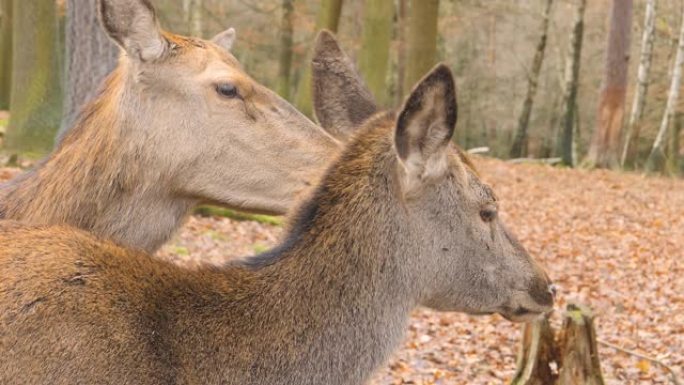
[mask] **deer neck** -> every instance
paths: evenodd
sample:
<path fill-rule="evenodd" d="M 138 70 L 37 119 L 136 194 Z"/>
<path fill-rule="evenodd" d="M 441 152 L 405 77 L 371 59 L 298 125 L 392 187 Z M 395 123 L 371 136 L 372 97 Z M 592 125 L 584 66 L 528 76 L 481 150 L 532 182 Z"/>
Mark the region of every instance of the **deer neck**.
<path fill-rule="evenodd" d="M 0 189 L 0 210 L 7 219 L 13 219 L 35 224 L 66 224 L 83 229 L 126 246 L 153 252 L 166 241 L 181 224 L 195 202 L 172 197 L 164 187 L 163 177 L 143 166 L 144 154 L 142 148 L 134 143 L 127 143 L 121 134 L 133 128 L 128 126 L 134 119 L 123 116 L 121 110 L 124 81 L 117 69 L 109 78 L 102 94 L 83 111 L 76 124 L 67 134 L 58 147 L 34 169 L 18 177 Z"/>
<path fill-rule="evenodd" d="M 250 303 L 244 313 L 248 319 L 242 321 L 248 330 L 241 330 L 236 337 L 241 348 L 257 357 L 252 367 L 265 368 L 256 378 L 253 373 L 236 379 L 235 383 L 258 384 L 362 384 L 386 360 L 402 338 L 412 309 L 417 305 L 408 271 L 396 262 L 405 251 L 412 252 L 398 234 L 402 234 L 402 221 L 389 219 L 400 218 L 394 199 L 379 191 L 370 192 L 366 189 L 347 189 L 358 193 L 352 200 L 362 199 L 354 205 L 327 205 L 313 203 L 302 210 L 289 238 L 280 249 L 252 260 L 254 293 L 258 303 Z M 285 356 L 269 348 L 279 343 L 294 354 Z M 268 372 L 269 367 L 282 367 L 276 374 Z M 231 310 L 233 316 L 241 310 Z"/>

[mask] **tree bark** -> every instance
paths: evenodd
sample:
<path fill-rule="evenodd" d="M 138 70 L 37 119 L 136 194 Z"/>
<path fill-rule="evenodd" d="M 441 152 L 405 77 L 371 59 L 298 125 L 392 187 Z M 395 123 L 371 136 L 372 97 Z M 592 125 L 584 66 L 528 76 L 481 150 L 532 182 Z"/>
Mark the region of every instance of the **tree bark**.
<path fill-rule="evenodd" d="M 6 136 L 5 147 L 14 152 L 47 153 L 52 147 L 55 133 L 60 124 L 61 112 L 62 82 L 60 38 L 62 32 L 57 17 L 55 1 L 31 1 L 13 0 L 13 31 L 12 38 L 13 44 L 11 101 L 10 120 Z"/>
<path fill-rule="evenodd" d="M 67 0 L 66 29 L 66 62 L 64 104 L 61 123 L 57 139 L 58 143 L 65 133 L 74 123 L 82 106 L 91 100 L 99 91 L 104 78 L 116 67 L 119 48 L 111 41 L 101 27 L 97 15 L 97 5 L 95 1 Z"/>
<path fill-rule="evenodd" d="M 11 79 L 12 67 L 11 69 L 12 57 L 12 10 L 13 0 L 0 0 L 0 84 L 0 110 L 4 110 L 9 109 L 10 101 Z"/>
<path fill-rule="evenodd" d="M 282 0 L 282 15 L 280 33 L 280 44 L 279 69 L 277 91 L 284 98 L 289 99 L 290 94 L 291 72 L 293 52 L 294 14 L 294 0 Z"/>
<path fill-rule="evenodd" d="M 403 99 L 405 91 L 404 86 L 406 66 L 406 44 L 407 16 L 408 0 L 398 0 L 397 18 L 397 22 L 396 26 L 397 30 L 398 47 L 397 70 L 397 92 L 395 103 L 400 104 Z"/>
<path fill-rule="evenodd" d="M 343 3 L 343 0 L 323 0 L 321 4 L 316 24 L 316 33 L 322 29 L 327 29 L 335 33 L 337 32 Z M 297 107 L 301 112 L 310 117 L 313 115 L 311 72 L 311 65 L 306 65 L 297 88 L 297 95 L 295 103 Z"/>
<path fill-rule="evenodd" d="M 559 345 L 561 361 L 558 380 L 558 385 L 574 385 L 578 384 L 589 385 L 604 385 L 602 377 L 593 321 L 593 315 L 589 309 L 580 306 L 569 304 L 565 314 L 562 331 L 559 337 Z"/>
<path fill-rule="evenodd" d="M 560 136 L 557 143 L 558 147 L 557 153 L 561 156 L 564 165 L 573 167 L 575 163 L 575 159 L 573 156 L 573 151 L 575 116 L 577 113 L 577 104 L 576 102 L 579 84 L 579 78 L 584 30 L 584 14 L 586 7 L 586 0 L 578 0 L 574 18 L 573 27 L 570 42 L 570 50 L 566 61 L 562 105 L 563 109 L 559 132 Z"/>
<path fill-rule="evenodd" d="M 377 102 L 381 105 L 388 105 L 387 100 L 388 96 L 386 81 L 389 60 L 389 56 L 392 28 L 392 24 L 394 13 L 394 0 L 366 0 L 361 49 L 359 57 L 359 70 L 370 90 L 373 94 Z"/>
<path fill-rule="evenodd" d="M 531 323 L 527 323 L 523 325 L 523 334 L 518 355 L 515 375 L 511 383 L 513 385 L 547 385 L 554 384 L 557 378 L 556 374 L 552 371 L 552 363 L 557 363 L 558 359 L 558 354 L 554 337 L 554 332 L 551 327 L 548 318 L 544 317 L 542 320 Z"/>
<path fill-rule="evenodd" d="M 550 13 L 553 0 L 546 0 L 546 4 L 544 9 L 540 37 L 535 52 L 531 69 L 528 75 L 528 86 L 526 96 L 524 100 L 513 144 L 508 155 L 512 158 L 526 157 L 528 154 L 528 127 L 534 100 L 536 94 L 541 68 L 543 63 L 548 34 L 548 30 L 550 19 Z"/>
<path fill-rule="evenodd" d="M 665 166 L 666 160 L 665 150 L 667 133 L 676 112 L 682 75 L 682 66 L 684 63 L 684 13 L 683 11 L 676 56 L 673 68 L 671 82 L 665 109 L 657 135 L 646 163 L 646 170 L 650 172 L 657 171 L 663 171 Z"/>
<path fill-rule="evenodd" d="M 631 33 L 633 0 L 613 0 L 611 11 L 611 18 L 606 55 L 604 75 L 598 107 L 597 122 L 586 163 L 592 167 L 609 168 L 619 167 L 620 161 L 620 144 L 624 113 L 624 108 L 626 95 Z"/>
<path fill-rule="evenodd" d="M 406 71 L 404 81 L 404 90 L 410 90 L 418 80 L 422 78 L 436 63 L 438 20 L 439 0 L 412 0 L 410 3 L 410 9 L 408 21 L 407 42 Z"/>
<path fill-rule="evenodd" d="M 637 77 L 637 88 L 635 93 L 630 116 L 628 122 L 621 159 L 622 166 L 633 166 L 637 153 L 637 147 L 640 131 L 640 125 L 647 94 L 652 56 L 654 44 L 657 0 L 647 0 L 644 24 L 644 29 L 642 37 L 641 52 Z"/>

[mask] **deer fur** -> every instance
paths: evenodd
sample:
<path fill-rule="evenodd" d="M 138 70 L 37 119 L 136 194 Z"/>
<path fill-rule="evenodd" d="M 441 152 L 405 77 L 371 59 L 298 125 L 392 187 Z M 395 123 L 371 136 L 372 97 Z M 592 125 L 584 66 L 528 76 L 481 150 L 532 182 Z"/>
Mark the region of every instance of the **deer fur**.
<path fill-rule="evenodd" d="M 549 279 L 498 219 L 496 197 L 452 148 L 450 142 L 456 121 L 455 87 L 450 69 L 440 64 L 418 84 L 398 114 L 380 112 L 369 119 L 329 168 L 312 194 L 296 213 L 284 241 L 272 251 L 221 266 L 191 270 L 129 250 L 70 227 L 33 226 L 14 222 L 0 223 L 0 244 L 11 245 L 0 250 L 0 383 L 9 385 L 70 384 L 362 385 L 401 342 L 411 311 L 418 306 L 477 314 L 498 312 L 513 320 L 529 320 L 552 309 Z"/>
<path fill-rule="evenodd" d="M 77 121 L 50 155 L 34 169 L 0 187 L 0 217 L 35 224 L 66 224 L 83 229 L 126 246 L 153 252 L 178 229 L 194 206 L 205 202 L 253 212 L 284 214 L 323 172 L 323 166 L 340 150 L 341 144 L 278 96 L 248 76 L 229 51 L 236 36 L 233 28 L 221 33 L 212 41 L 174 35 L 159 28 L 154 9 L 147 0 L 98 0 L 102 24 L 108 35 L 123 49 L 119 65 L 106 80 L 98 97 L 83 109 Z M 218 94 L 218 85 L 228 85 L 236 88 L 234 98 Z"/>

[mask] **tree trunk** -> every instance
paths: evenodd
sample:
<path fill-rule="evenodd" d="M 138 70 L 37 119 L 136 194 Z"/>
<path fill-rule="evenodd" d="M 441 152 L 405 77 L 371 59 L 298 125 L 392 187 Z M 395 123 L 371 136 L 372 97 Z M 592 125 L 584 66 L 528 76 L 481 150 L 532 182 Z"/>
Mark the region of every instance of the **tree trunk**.
<path fill-rule="evenodd" d="M 0 0 L 0 88 L 0 110 L 4 110 L 9 109 L 11 84 L 12 42 L 12 0 Z"/>
<path fill-rule="evenodd" d="M 562 105 L 563 109 L 559 132 L 560 136 L 557 143 L 558 147 L 558 153 L 562 159 L 563 163 L 568 166 L 574 166 L 575 162 L 573 155 L 573 129 L 575 125 L 575 116 L 577 113 L 576 104 L 579 82 L 579 78 L 584 29 L 584 14 L 586 6 L 586 0 L 578 0 L 574 20 L 570 43 L 570 50 L 566 61 Z"/>
<path fill-rule="evenodd" d="M 558 362 L 558 354 L 555 343 L 554 336 L 554 332 L 551 327 L 548 318 L 544 317 L 542 320 L 531 323 L 527 323 L 523 325 L 523 334 L 518 356 L 515 376 L 511 383 L 513 385 L 545 385 L 554 384 L 556 380 L 556 375 L 552 369 L 552 363 Z"/>
<path fill-rule="evenodd" d="M 115 68 L 119 51 L 118 47 L 111 41 L 102 29 L 98 20 L 96 2 L 92 1 L 68 0 L 67 4 L 66 27 L 66 62 L 64 104 L 60 128 L 57 138 L 58 143 L 65 133 L 74 123 L 82 106 L 91 100 L 99 91 L 104 78 Z"/>
<path fill-rule="evenodd" d="M 46 153 L 52 148 L 55 133 L 60 124 L 61 112 L 61 86 L 62 82 L 60 38 L 62 32 L 57 18 L 55 1 L 31 1 L 13 0 L 13 44 L 11 102 L 11 110 L 9 126 L 7 130 L 5 145 L 7 149 L 16 152 Z"/>
<path fill-rule="evenodd" d="M 406 41 L 407 19 L 407 14 L 408 0 L 398 0 L 397 19 L 397 24 L 396 22 L 398 44 L 397 77 L 397 93 L 395 102 L 397 105 L 401 103 L 403 99 L 405 91 L 404 87 L 406 64 Z"/>
<path fill-rule="evenodd" d="M 389 59 L 389 53 L 394 12 L 394 0 L 366 0 L 361 50 L 359 57 L 359 69 L 366 83 L 380 105 L 387 105 L 388 96 L 386 81 Z"/>
<path fill-rule="evenodd" d="M 282 15 L 280 33 L 279 73 L 278 78 L 277 92 L 284 98 L 289 99 L 290 94 L 291 72 L 293 52 L 294 4 L 294 0 L 282 0 Z"/>
<path fill-rule="evenodd" d="M 636 158 L 638 141 L 640 132 L 640 125 L 649 84 L 649 77 L 654 44 L 656 17 L 656 0 L 647 0 L 644 24 L 644 29 L 642 37 L 641 52 L 638 70 L 637 81 L 637 88 L 635 93 L 630 116 L 628 122 L 621 159 L 622 166 L 633 166 Z"/>
<path fill-rule="evenodd" d="M 322 0 L 316 24 L 316 32 L 322 29 L 327 29 L 335 33 L 337 32 L 342 8 L 343 0 Z M 296 105 L 299 110 L 307 116 L 311 117 L 313 113 L 312 104 L 312 98 L 311 67 L 309 63 L 305 68 L 298 85 L 297 90 Z"/>
<path fill-rule="evenodd" d="M 548 30 L 550 18 L 550 13 L 553 0 L 547 0 L 543 14 L 540 38 L 536 48 L 531 69 L 528 75 L 528 86 L 521 113 L 519 119 L 514 141 L 509 154 L 511 158 L 527 157 L 528 153 L 528 127 L 534 100 L 536 94 L 540 72 L 543 63 L 545 50 L 548 36 Z"/>
<path fill-rule="evenodd" d="M 408 21 L 409 22 L 407 34 L 406 71 L 404 81 L 404 90 L 410 90 L 420 78 L 421 79 L 436 63 L 439 0 L 412 0 L 410 4 L 410 9 Z"/>
<path fill-rule="evenodd" d="M 198 37 L 203 37 L 203 20 L 202 16 L 203 8 L 203 0 L 183 0 L 183 8 L 185 23 L 187 27 L 187 31 L 188 35 Z"/>
<path fill-rule="evenodd" d="M 650 172 L 657 171 L 663 171 L 665 166 L 666 160 L 665 148 L 666 144 L 666 135 L 676 112 L 682 75 L 682 64 L 684 64 L 684 14 L 683 12 L 676 55 L 673 68 L 671 82 L 665 109 L 661 124 L 652 148 L 646 163 L 646 170 Z"/>
<path fill-rule="evenodd" d="M 666 169 L 669 174 L 676 175 L 679 171 L 679 161 L 680 139 L 680 135 L 684 118 L 684 114 L 678 111 L 675 115 L 672 130 L 670 130 L 669 141 L 667 148 L 667 160 Z"/>
<path fill-rule="evenodd" d="M 604 383 L 601 372 L 595 332 L 593 324 L 593 314 L 585 307 L 569 304 L 564 317 L 563 328 L 559 340 L 561 363 L 559 372 L 558 385 L 574 385 L 578 384 L 589 385 L 603 385 Z"/>
<path fill-rule="evenodd" d="M 620 144 L 626 94 L 630 47 L 632 11 L 633 0 L 613 0 L 611 11 L 611 20 L 606 54 L 606 58 L 603 82 L 599 102 L 597 118 L 597 125 L 592 140 L 587 159 L 587 164 L 593 167 L 608 168 L 615 168 L 620 166 Z"/>

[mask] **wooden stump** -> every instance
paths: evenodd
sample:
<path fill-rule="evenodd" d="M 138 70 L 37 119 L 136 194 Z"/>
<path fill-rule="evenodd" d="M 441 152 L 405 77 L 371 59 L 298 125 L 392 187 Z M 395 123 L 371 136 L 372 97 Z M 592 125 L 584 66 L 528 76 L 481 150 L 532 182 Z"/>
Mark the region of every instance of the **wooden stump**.
<path fill-rule="evenodd" d="M 511 384 L 516 385 L 604 385 L 601 373 L 592 314 L 588 308 L 569 303 L 564 314 L 563 325 L 558 337 L 554 339 L 554 332 L 547 317 L 541 320 L 523 325 L 523 335 L 518 355 L 516 372 Z"/>
<path fill-rule="evenodd" d="M 602 377 L 593 320 L 593 313 L 587 308 L 579 305 L 569 304 L 565 313 L 562 330 L 558 340 L 561 357 L 558 385 L 603 385 L 604 381 Z"/>
<path fill-rule="evenodd" d="M 516 372 L 514 378 L 511 383 L 514 385 L 545 385 L 556 383 L 557 376 L 552 367 L 555 364 L 557 368 L 558 354 L 554 338 L 554 332 L 547 317 L 538 321 L 524 324 L 521 342 L 518 355 Z"/>

